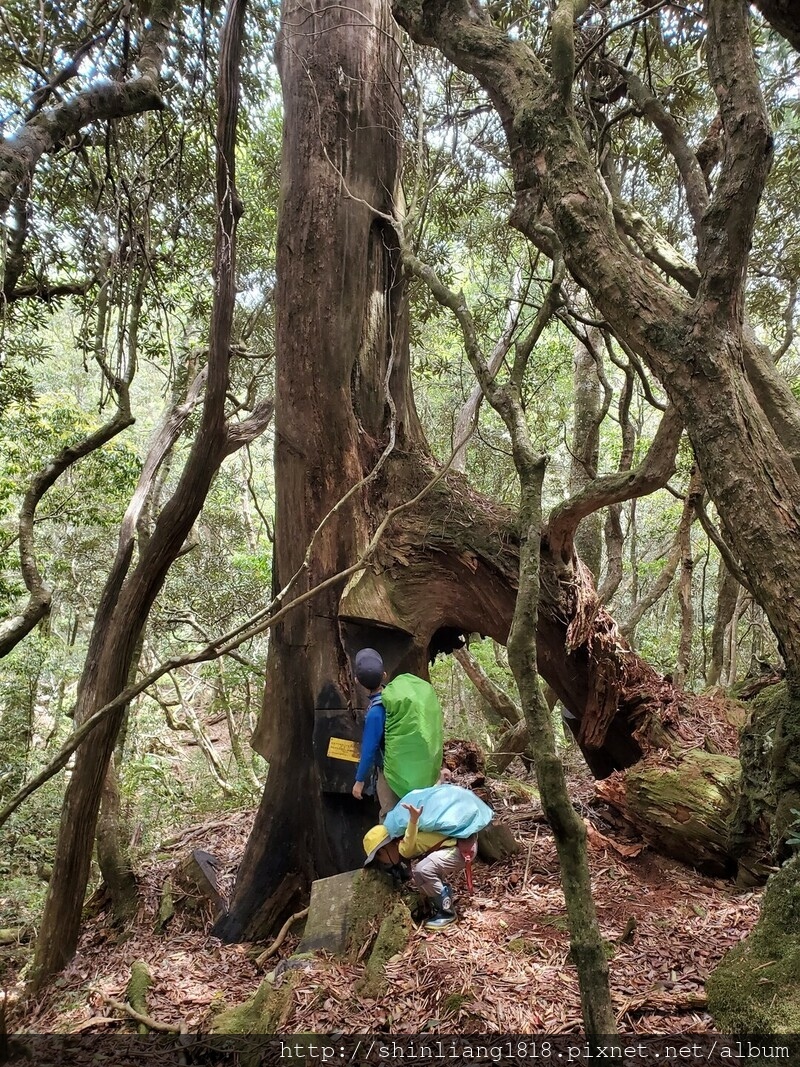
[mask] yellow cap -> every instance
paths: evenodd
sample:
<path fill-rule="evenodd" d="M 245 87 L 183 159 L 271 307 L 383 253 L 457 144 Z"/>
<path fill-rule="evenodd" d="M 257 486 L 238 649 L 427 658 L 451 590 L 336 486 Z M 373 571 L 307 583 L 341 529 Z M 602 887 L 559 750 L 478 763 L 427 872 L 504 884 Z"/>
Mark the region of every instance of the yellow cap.
<path fill-rule="evenodd" d="M 367 855 L 364 866 L 369 865 L 373 860 L 378 850 L 390 840 L 390 836 L 384 825 L 380 824 L 373 827 L 368 831 L 363 840 L 363 846 Z"/>

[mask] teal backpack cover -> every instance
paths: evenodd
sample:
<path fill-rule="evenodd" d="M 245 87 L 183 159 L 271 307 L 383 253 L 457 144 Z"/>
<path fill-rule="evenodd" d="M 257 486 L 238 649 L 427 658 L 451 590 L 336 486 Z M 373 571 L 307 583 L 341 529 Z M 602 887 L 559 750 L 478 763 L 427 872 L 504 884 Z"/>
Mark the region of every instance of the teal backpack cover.
<path fill-rule="evenodd" d="M 449 837 L 468 838 L 485 828 L 493 818 L 493 810 L 471 791 L 449 783 L 445 783 L 429 788 L 417 789 L 402 797 L 402 801 L 386 814 L 383 823 L 392 838 L 402 837 L 409 822 L 409 814 L 402 804 L 408 804 L 423 809 L 419 822 L 419 830 L 441 833 Z"/>
<path fill-rule="evenodd" d="M 436 694 L 430 683 L 412 674 L 401 674 L 394 679 L 382 690 L 382 700 L 386 713 L 385 728 L 384 775 L 391 789 L 400 797 L 412 790 L 433 785 L 438 780 L 441 768 L 443 744 L 443 713 Z"/>

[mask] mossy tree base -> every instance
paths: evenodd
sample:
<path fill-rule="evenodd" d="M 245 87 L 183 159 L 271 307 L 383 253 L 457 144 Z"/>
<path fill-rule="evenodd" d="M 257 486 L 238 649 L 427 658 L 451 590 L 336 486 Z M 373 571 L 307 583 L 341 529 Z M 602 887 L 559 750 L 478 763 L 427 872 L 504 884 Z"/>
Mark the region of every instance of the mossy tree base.
<path fill-rule="evenodd" d="M 794 858 L 769 879 L 758 923 L 748 938 L 726 954 L 707 982 L 708 1007 L 720 1032 L 734 1034 L 800 1034 L 800 856 Z"/>
<path fill-rule="evenodd" d="M 242 1004 L 228 1009 L 219 1014 L 213 1023 L 212 1033 L 219 1034 L 267 1035 L 281 1032 L 292 1009 L 292 993 L 303 977 L 301 972 L 295 971 L 287 974 L 277 986 L 268 978 L 261 983 L 254 996 Z"/>
<path fill-rule="evenodd" d="M 400 952 L 407 942 L 412 926 L 408 907 L 399 900 L 389 877 L 377 871 L 361 869 L 314 882 L 305 932 L 297 953 L 287 961 L 290 969 L 303 957 L 311 958 L 313 949 L 320 949 L 353 960 L 357 958 L 382 921 L 360 985 L 361 995 L 376 997 L 384 990 L 384 971 L 387 961 Z M 291 969 L 280 975 L 282 964 L 261 983 L 253 997 L 244 1003 L 220 1013 L 213 1026 L 213 1032 L 258 1035 L 281 1033 L 292 1010 L 292 991 L 303 979 L 303 970 Z"/>
<path fill-rule="evenodd" d="M 350 955 L 353 951 L 358 952 L 369 937 L 377 921 L 388 912 L 394 902 L 394 892 L 389 878 L 377 871 L 361 869 L 314 881 L 312 885 L 309 913 L 303 937 L 297 952 L 309 952 L 324 950 L 335 955 Z"/>
<path fill-rule="evenodd" d="M 385 992 L 386 987 L 385 968 L 387 963 L 405 948 L 412 930 L 412 923 L 409 910 L 405 903 L 398 899 L 382 922 L 377 937 L 366 966 L 364 975 L 358 984 L 359 995 L 370 998 L 377 998 Z"/>

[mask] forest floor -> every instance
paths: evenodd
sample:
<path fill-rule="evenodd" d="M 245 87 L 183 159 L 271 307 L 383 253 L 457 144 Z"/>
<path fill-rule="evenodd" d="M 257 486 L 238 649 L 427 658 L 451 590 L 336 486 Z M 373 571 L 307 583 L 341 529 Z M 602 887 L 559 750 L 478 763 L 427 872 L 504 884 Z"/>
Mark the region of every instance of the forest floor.
<path fill-rule="evenodd" d="M 571 1033 L 583 1030 L 576 975 L 568 960 L 568 932 L 554 843 L 536 799 L 512 783 L 493 785 L 492 798 L 498 817 L 510 826 L 523 848 L 515 858 L 490 866 L 475 864 L 473 896 L 457 886 L 460 922 L 436 934 L 416 928 L 405 950 L 387 964 L 387 990 L 380 999 L 366 1000 L 356 992 L 367 949 L 354 964 L 320 955 L 295 989 L 283 1033 Z M 86 923 L 77 956 L 49 990 L 35 1000 L 13 1000 L 13 975 L 6 964 L 3 982 L 10 995 L 9 1029 L 29 1033 L 129 1033 L 136 1025 L 110 1001 L 124 1001 L 132 963 L 141 959 L 148 963 L 153 979 L 147 1003 L 150 1017 L 190 1032 L 206 1032 L 216 1012 L 252 997 L 264 974 L 297 947 L 301 930 L 293 929 L 273 958 L 260 970 L 253 959 L 265 946 L 223 945 L 209 934 L 212 916 L 178 910 L 163 933 L 153 933 L 162 887 L 178 860 L 199 847 L 224 861 L 223 888 L 230 888 L 255 812 L 247 811 L 205 821 L 174 836 L 140 874 L 141 907 L 133 928 L 121 939 L 102 910 Z M 739 892 L 732 883 L 703 877 L 646 849 L 632 855 L 638 847 L 592 828 L 592 783 L 579 773 L 571 783 L 573 800 L 589 819 L 592 884 L 601 930 L 608 942 L 613 999 L 621 1030 L 637 1034 L 699 1033 L 714 1030 L 705 1008 L 704 980 L 723 954 L 750 931 L 757 917 L 761 892 Z"/>

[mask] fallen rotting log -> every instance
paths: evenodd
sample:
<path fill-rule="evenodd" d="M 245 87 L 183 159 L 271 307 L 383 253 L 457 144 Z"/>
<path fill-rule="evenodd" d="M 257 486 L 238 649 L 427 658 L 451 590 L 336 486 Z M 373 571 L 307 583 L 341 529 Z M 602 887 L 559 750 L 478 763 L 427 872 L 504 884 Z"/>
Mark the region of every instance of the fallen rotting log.
<path fill-rule="evenodd" d="M 707 874 L 726 877 L 735 871 L 736 862 L 731 853 L 728 824 L 735 807 L 740 773 L 740 761 L 729 756 L 691 749 L 677 759 L 662 753 L 650 756 L 625 772 L 618 772 L 596 784 L 596 796 L 612 808 L 609 818 L 627 830 L 636 833 L 660 852 L 692 866 Z"/>

